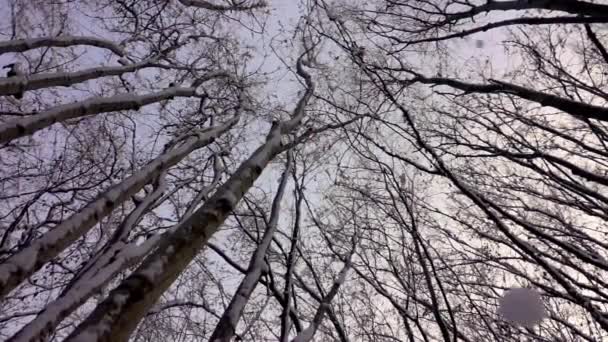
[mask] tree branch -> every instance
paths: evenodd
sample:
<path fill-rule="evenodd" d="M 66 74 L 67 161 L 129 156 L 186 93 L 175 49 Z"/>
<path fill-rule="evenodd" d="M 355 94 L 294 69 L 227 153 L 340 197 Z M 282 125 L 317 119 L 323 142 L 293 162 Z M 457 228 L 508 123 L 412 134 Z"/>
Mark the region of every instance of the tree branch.
<path fill-rule="evenodd" d="M 215 4 L 211 2 L 202 0 L 178 0 L 181 4 L 185 6 L 201 8 L 213 11 L 243 11 L 250 10 L 267 6 L 266 2 L 262 0 L 258 2 L 249 5 L 245 5 L 234 3 L 230 5 L 221 5 Z"/>
<path fill-rule="evenodd" d="M 408 81 L 412 83 L 418 82 L 426 84 L 445 85 L 464 91 L 466 93 L 506 93 L 515 95 L 519 97 L 545 106 L 549 106 L 563 111 L 573 116 L 580 118 L 594 119 L 601 121 L 608 121 L 608 108 L 588 104 L 537 91 L 520 86 L 497 80 L 490 80 L 491 84 L 478 84 L 462 82 L 454 79 L 433 77 L 429 78 L 417 74 L 414 78 Z"/>
<path fill-rule="evenodd" d="M 23 39 L 4 41 L 0 41 L 0 54 L 8 52 L 21 52 L 42 47 L 67 47 L 79 45 L 84 45 L 97 47 L 107 49 L 119 56 L 124 56 L 124 51 L 119 45 L 107 40 L 101 39 L 95 37 L 79 36 L 61 36 L 57 37 L 46 37 Z"/>
<path fill-rule="evenodd" d="M 608 63 L 608 52 L 604 46 L 600 41 L 595 33 L 594 33 L 589 24 L 585 24 L 585 29 L 588 37 L 600 53 L 606 63 Z"/>

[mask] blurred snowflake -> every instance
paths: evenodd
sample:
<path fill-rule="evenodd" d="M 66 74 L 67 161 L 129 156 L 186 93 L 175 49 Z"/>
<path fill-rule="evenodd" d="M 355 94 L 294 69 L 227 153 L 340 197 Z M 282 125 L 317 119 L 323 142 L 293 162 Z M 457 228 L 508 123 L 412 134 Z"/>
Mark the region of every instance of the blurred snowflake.
<path fill-rule="evenodd" d="M 540 323 L 547 315 L 540 295 L 536 290 L 529 288 L 512 288 L 507 291 L 499 301 L 499 305 L 498 314 L 502 316 L 506 320 L 518 325 L 530 328 Z"/>

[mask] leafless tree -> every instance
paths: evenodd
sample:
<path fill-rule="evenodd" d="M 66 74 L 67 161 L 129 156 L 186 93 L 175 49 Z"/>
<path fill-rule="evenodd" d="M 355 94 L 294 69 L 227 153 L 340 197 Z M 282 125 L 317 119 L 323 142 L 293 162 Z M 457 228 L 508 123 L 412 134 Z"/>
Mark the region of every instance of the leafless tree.
<path fill-rule="evenodd" d="M 361 158 L 358 168 L 373 171 L 364 185 L 362 180 L 345 178 L 343 183 L 348 192 L 380 210 L 385 229 L 378 229 L 380 236 L 369 239 L 375 243 L 355 270 L 402 318 L 401 329 L 391 332 L 374 330 L 365 333 L 411 340 L 515 340 L 527 334 L 530 340 L 602 340 L 606 335 L 604 276 L 606 252 L 602 229 L 605 156 L 605 82 L 601 75 L 606 65 L 602 26 L 593 23 L 606 23 L 606 4 L 580 1 L 384 1 L 368 6 L 340 6 L 318 1 L 325 16 L 316 23 L 317 30 L 334 41 L 383 96 L 393 114 L 377 119 L 377 128 L 352 131 L 353 149 Z M 505 288 L 516 286 L 532 286 L 543 290 L 552 319 L 535 331 L 507 327 L 495 313 L 496 299 Z M 494 41 L 473 40 L 476 35 L 493 29 Z M 481 58 L 463 50 L 481 51 Z M 506 63 L 498 49 L 505 48 Z M 395 327 L 390 320 L 382 323 Z"/>
<path fill-rule="evenodd" d="M 55 340 L 78 341 L 255 340 L 304 341 L 601 341 L 608 338 L 608 249 L 605 225 L 608 214 L 606 79 L 608 56 L 605 40 L 608 6 L 604 1 L 558 0 L 385 0 L 376 2 L 309 0 L 299 1 L 300 17 L 290 25 L 277 16 L 272 3 L 264 1 L 131 0 L 58 2 L 5 0 L 7 11 L 0 21 L 0 61 L 7 75 L 0 82 L 0 338 L 12 341 Z M 499 299 L 510 287 L 534 287 L 541 292 L 549 317 L 534 328 L 515 326 L 496 313 Z"/>

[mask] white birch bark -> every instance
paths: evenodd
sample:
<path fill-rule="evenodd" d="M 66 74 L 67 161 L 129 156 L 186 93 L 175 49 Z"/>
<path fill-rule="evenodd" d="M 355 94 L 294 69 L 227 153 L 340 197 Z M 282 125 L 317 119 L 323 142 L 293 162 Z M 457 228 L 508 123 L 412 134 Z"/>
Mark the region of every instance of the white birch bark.
<path fill-rule="evenodd" d="M 279 186 L 271 207 L 271 212 L 269 222 L 264 233 L 262 240 L 251 257 L 247 272 L 238 287 L 227 308 L 224 312 L 211 336 L 210 341 L 219 342 L 230 342 L 235 333 L 236 328 L 241 317 L 242 313 L 262 274 L 265 263 L 264 258 L 267 252 L 277 228 L 280 212 L 280 206 L 291 170 L 291 158 L 288 158 L 286 168 L 281 178 Z"/>
<path fill-rule="evenodd" d="M 37 131 L 50 126 L 56 123 L 65 121 L 71 119 L 95 114 L 125 110 L 136 110 L 143 106 L 175 97 L 186 97 L 195 96 L 195 89 L 191 88 L 171 87 L 159 92 L 141 95 L 129 94 L 123 94 L 110 97 L 95 97 L 79 102 L 62 105 L 51 108 L 38 114 L 9 121 L 0 126 L 0 144 L 25 136 L 30 135 Z"/>
<path fill-rule="evenodd" d="M 221 249 L 210 242 L 206 245 L 212 250 L 232 267 L 236 270 L 243 274 L 246 274 L 247 270 L 239 265 L 228 257 Z M 281 293 L 273 282 L 267 281 L 260 277 L 260 283 L 265 286 L 272 294 L 279 303 L 283 306 L 285 305 L 286 301 Z M 300 321 L 294 308 L 291 305 L 289 308 L 289 314 L 294 325 L 297 331 L 302 331 Z M 219 315 L 217 317 L 219 320 Z"/>
<path fill-rule="evenodd" d="M 229 5 L 221 5 L 213 3 L 209 1 L 201 0 L 178 0 L 181 4 L 185 6 L 201 8 L 213 11 L 243 11 L 250 10 L 267 6 L 265 1 L 261 0 L 255 3 L 249 5 L 245 5 L 236 3 Z"/>
<path fill-rule="evenodd" d="M 245 336 L 249 333 L 255 324 L 260 318 L 270 302 L 271 297 L 267 296 L 262 306 L 257 312 L 255 316 L 250 320 L 250 324 L 248 324 L 242 332 L 237 335 L 240 337 L 240 340 L 243 340 Z"/>
<path fill-rule="evenodd" d="M 19 341 L 46 340 L 58 323 L 108 282 L 120 271 L 139 260 L 155 246 L 160 239 L 159 236 L 154 236 L 138 246 L 134 243 L 126 243 L 125 239 L 129 232 L 141 219 L 145 213 L 162 195 L 166 188 L 164 179 L 166 172 L 159 176 L 158 184 L 153 192 L 147 195 L 139 205 L 128 215 L 102 249 L 80 270 L 57 298 L 46 306 L 36 317 L 7 341 Z"/>
<path fill-rule="evenodd" d="M 44 310 L 38 314 L 34 320 L 29 323 L 6 342 L 24 342 L 36 340 L 46 340 L 60 322 L 115 277 L 118 273 L 135 264 L 156 247 L 163 237 L 169 234 L 155 235 L 139 246 L 134 243 L 125 243 L 124 240 L 128 235 L 131 229 L 139 222 L 141 218 L 161 197 L 166 188 L 164 175 L 160 175 L 157 188 L 145 197 L 137 207 L 123 222 L 98 256 L 92 258 L 83 269 L 57 299 L 45 306 Z M 214 166 L 214 179 L 202 189 L 192 202 L 181 220 L 186 219 L 191 214 L 191 210 L 216 187 L 219 182 L 223 168 L 217 161 Z"/>
<path fill-rule="evenodd" d="M 159 176 L 161 172 L 176 164 L 193 151 L 209 144 L 233 126 L 238 120 L 238 115 L 227 122 L 219 126 L 203 130 L 186 138 L 176 146 L 163 153 L 140 170 L 120 183 L 111 187 L 78 212 L 9 258 L 0 265 L 0 299 L 36 271 L 44 264 L 56 256 L 68 246 L 82 236 L 102 218 L 109 214 L 114 208 L 140 190 L 143 186 Z"/>
<path fill-rule="evenodd" d="M 121 75 L 141 69 L 155 66 L 152 59 L 148 59 L 141 62 L 122 66 L 99 67 L 68 73 L 44 73 L 29 75 L 24 75 L 5 78 L 0 78 L 0 95 L 13 95 L 22 93 L 28 91 L 59 86 L 68 86 L 89 80 L 104 77 Z"/>
<path fill-rule="evenodd" d="M 86 45 L 106 49 L 111 51 L 118 56 L 124 56 L 124 50 L 117 44 L 108 40 L 101 39 L 90 36 L 64 36 L 54 37 L 48 36 L 50 37 L 29 38 L 25 39 L 18 39 L 6 41 L 0 41 L 0 54 L 10 52 L 22 52 L 42 47 L 67 47 L 79 45 Z"/>
<path fill-rule="evenodd" d="M 206 203 L 182 224 L 177 229 L 170 237 L 162 241 L 158 249 L 143 261 L 142 265 L 118 286 L 68 337 L 65 341 L 126 341 L 141 319 L 157 300 L 169 287 L 205 245 L 273 158 L 284 150 L 281 141 L 282 134 L 290 133 L 298 127 L 305 114 L 305 108 L 313 93 L 314 85 L 309 74 L 303 68 L 301 56 L 297 64 L 298 74 L 305 79 L 307 89 L 295 108 L 291 120 L 274 123 L 265 141 L 236 171 L 228 180 Z"/>
<path fill-rule="evenodd" d="M 45 341 L 52 334 L 59 323 L 66 317 L 109 282 L 113 277 L 126 268 L 135 264 L 156 247 L 163 236 L 159 234 L 146 240 L 143 244 L 138 246 L 133 243 L 126 244 L 121 241 L 115 244 L 108 252 L 103 254 L 98 261 L 100 265 L 90 269 L 63 295 L 49 304 L 37 315 L 35 319 L 22 328 L 17 334 L 10 338 L 7 342 L 28 341 Z"/>

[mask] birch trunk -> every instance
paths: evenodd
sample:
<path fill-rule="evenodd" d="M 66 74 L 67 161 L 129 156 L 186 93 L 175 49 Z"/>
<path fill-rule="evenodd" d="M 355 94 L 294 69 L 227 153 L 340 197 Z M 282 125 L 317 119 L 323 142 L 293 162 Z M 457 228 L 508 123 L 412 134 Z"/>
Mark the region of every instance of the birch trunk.
<path fill-rule="evenodd" d="M 60 322 L 115 277 L 118 273 L 135 264 L 156 247 L 163 237 L 168 235 L 168 233 L 154 235 L 139 246 L 134 243 L 128 243 L 124 242 L 130 231 L 141 219 L 144 214 L 158 202 L 166 188 L 163 175 L 161 175 L 155 190 L 147 196 L 143 200 L 137 207 L 123 222 L 96 257 L 94 257 L 72 281 L 58 298 L 46 306 L 44 310 L 38 314 L 36 318 L 25 326 L 7 341 L 14 342 L 24 342 L 36 340 L 46 340 Z M 215 175 L 211 183 L 203 188 L 192 202 L 183 217 L 182 221 L 190 215 L 190 211 L 205 197 L 213 190 L 219 181 L 223 168 L 216 158 L 214 166 Z"/>
<path fill-rule="evenodd" d="M 0 299 L 8 293 L 47 262 L 56 256 L 72 243 L 82 236 L 91 228 L 120 204 L 136 193 L 145 185 L 160 175 L 160 173 L 179 162 L 193 151 L 207 145 L 213 141 L 220 135 L 230 129 L 238 120 L 238 116 L 220 126 L 208 129 L 186 138 L 184 142 L 162 154 L 136 173 L 129 177 L 119 184 L 113 186 L 103 193 L 77 213 L 58 225 L 25 248 L 13 255 L 0 265 Z"/>
<path fill-rule="evenodd" d="M 155 253 L 148 257 L 138 269 L 115 289 L 109 295 L 93 312 L 89 317 L 76 328 L 66 341 L 126 341 L 139 322 L 162 294 L 175 280 L 204 246 L 260 175 L 271 160 L 284 150 L 281 141 L 282 134 L 290 133 L 298 127 L 305 113 L 304 109 L 313 94 L 314 85 L 309 74 L 303 69 L 301 56 L 297 64 L 297 71 L 306 81 L 307 89 L 297 105 L 290 120 L 273 124 L 264 144 L 257 149 L 236 171 L 233 175 L 214 195 L 168 238 L 163 241 Z"/>
<path fill-rule="evenodd" d="M 164 175 L 161 175 L 156 189 L 145 197 L 141 203 L 129 214 L 98 254 L 89 261 L 62 292 L 57 299 L 45 306 L 44 310 L 37 315 L 35 319 L 25 326 L 8 340 L 12 342 L 22 341 L 45 340 L 53 331 L 59 322 L 68 315 L 108 282 L 122 269 L 140 258 L 156 244 L 158 237 L 153 237 L 140 246 L 136 246 L 134 243 L 128 244 L 123 241 L 130 231 L 141 219 L 145 213 L 162 195 L 166 187 L 164 180 Z"/>
<path fill-rule="evenodd" d="M 245 276 L 238 287 L 227 308 L 224 312 L 211 336 L 210 341 L 225 342 L 229 342 L 235 334 L 235 331 L 244 309 L 250 297 L 258 283 L 263 271 L 265 264 L 264 258 L 267 252 L 277 228 L 280 211 L 280 205 L 291 169 L 291 158 L 288 157 L 286 168 L 281 178 L 280 184 L 272 204 L 270 219 L 261 242 L 253 254 L 250 260 L 247 272 Z"/>

